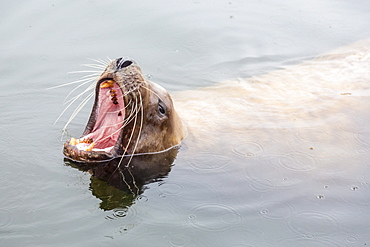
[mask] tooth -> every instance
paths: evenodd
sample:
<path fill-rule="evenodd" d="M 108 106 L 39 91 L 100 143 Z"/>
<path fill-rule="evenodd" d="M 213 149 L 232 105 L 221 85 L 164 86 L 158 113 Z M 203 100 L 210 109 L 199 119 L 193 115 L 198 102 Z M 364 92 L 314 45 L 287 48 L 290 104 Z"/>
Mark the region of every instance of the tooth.
<path fill-rule="evenodd" d="M 78 140 L 80 139 L 72 138 L 71 137 L 69 145 L 73 145 L 74 146 L 78 144 L 79 144 L 80 141 Z"/>
<path fill-rule="evenodd" d="M 101 82 L 100 88 L 104 88 L 113 87 L 114 85 L 114 81 L 112 80 L 108 80 L 106 81 L 102 83 Z"/>
<path fill-rule="evenodd" d="M 92 151 L 92 150 L 94 147 L 95 143 L 94 142 L 90 144 L 89 147 L 87 147 L 85 151 Z"/>

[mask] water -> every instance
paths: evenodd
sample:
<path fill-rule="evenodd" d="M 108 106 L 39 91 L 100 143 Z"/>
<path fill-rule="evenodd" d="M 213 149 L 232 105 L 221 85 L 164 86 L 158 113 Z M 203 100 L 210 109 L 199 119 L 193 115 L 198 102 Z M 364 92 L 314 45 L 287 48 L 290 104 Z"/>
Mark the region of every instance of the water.
<path fill-rule="evenodd" d="M 44 90 L 76 79 L 80 76 L 67 72 L 87 69 L 79 64 L 92 63 L 88 58 L 103 59 L 107 57 L 130 56 L 139 62 L 146 76 L 174 93 L 181 95 L 181 91 L 214 84 L 227 79 L 256 76 L 310 59 L 323 52 L 369 37 L 369 3 L 365 1 L 207 1 L 197 0 L 178 3 L 167 1 L 125 3 L 117 1 L 76 1 L 72 2 L 16 1 L 1 4 L 0 52 L 1 70 L 0 99 L 1 103 L 0 136 L 1 171 L 0 178 L 0 246 L 278 246 L 369 246 L 369 170 L 367 163 L 369 156 L 367 97 L 356 97 L 343 115 L 335 116 L 344 134 L 333 134 L 328 129 L 303 128 L 298 131 L 280 132 L 266 140 L 251 137 L 266 136 L 265 130 L 256 128 L 242 134 L 250 137 L 240 143 L 229 140 L 201 149 L 194 149 L 193 136 L 186 139 L 173 164 L 158 168 L 158 175 L 140 188 L 141 194 L 135 198 L 123 188 L 118 189 L 92 175 L 83 167 L 77 167 L 64 159 L 62 152 L 61 130 L 73 109 L 68 110 L 54 126 L 55 121 L 64 108 L 63 100 L 73 87 Z M 80 135 L 86 123 L 90 108 L 86 107 L 67 129 L 74 136 Z M 351 119 L 356 125 L 346 121 L 342 116 Z"/>

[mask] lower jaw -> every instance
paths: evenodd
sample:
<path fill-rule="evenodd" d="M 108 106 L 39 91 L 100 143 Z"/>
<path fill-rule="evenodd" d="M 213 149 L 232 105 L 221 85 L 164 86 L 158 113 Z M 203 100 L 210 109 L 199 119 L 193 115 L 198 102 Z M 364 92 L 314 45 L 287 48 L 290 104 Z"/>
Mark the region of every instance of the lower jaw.
<path fill-rule="evenodd" d="M 113 159 L 117 157 L 118 156 L 114 154 L 114 148 L 111 149 L 111 152 L 101 151 L 87 151 L 77 148 L 76 146 L 70 145 L 70 141 L 68 139 L 68 141 L 64 143 L 63 153 L 67 158 L 75 161 L 86 162 L 100 162 L 107 161 Z"/>

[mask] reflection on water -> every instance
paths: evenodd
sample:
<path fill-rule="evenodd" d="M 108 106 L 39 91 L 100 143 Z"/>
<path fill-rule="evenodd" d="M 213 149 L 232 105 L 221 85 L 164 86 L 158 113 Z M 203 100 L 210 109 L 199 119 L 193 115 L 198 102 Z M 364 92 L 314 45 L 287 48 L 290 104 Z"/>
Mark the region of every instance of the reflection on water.
<path fill-rule="evenodd" d="M 110 210 L 118 208 L 126 208 L 132 205 L 135 199 L 144 191 L 147 184 L 160 181 L 167 176 L 170 171 L 179 149 L 175 147 L 165 152 L 146 155 L 128 156 L 114 159 L 108 162 L 89 163 L 75 162 L 68 159 L 64 159 L 65 164 L 83 171 L 88 171 L 92 176 L 90 182 L 90 189 L 93 195 L 101 200 L 100 208 L 104 210 Z"/>

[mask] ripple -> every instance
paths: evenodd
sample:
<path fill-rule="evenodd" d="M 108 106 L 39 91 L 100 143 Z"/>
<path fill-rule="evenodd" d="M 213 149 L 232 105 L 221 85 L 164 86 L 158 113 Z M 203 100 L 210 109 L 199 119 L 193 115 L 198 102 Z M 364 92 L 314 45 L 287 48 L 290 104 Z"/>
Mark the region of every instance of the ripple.
<path fill-rule="evenodd" d="M 187 246 L 188 244 L 188 239 L 185 237 L 181 235 L 174 235 L 170 237 L 169 242 L 171 246 L 180 246 L 178 247 Z"/>
<path fill-rule="evenodd" d="M 358 241 L 359 240 L 355 237 L 347 237 L 346 240 L 346 242 L 353 244 L 354 243 Z"/>
<path fill-rule="evenodd" d="M 278 163 L 285 168 L 294 171 L 308 171 L 314 169 L 317 165 L 317 163 L 315 159 L 311 156 L 303 153 L 294 152 L 281 156 L 278 157 Z"/>
<path fill-rule="evenodd" d="M 14 218 L 13 214 L 9 211 L 5 209 L 0 209 L 0 220 L 1 218 L 0 225 L 0 229 L 1 229 L 5 228 L 11 225 L 14 220 Z"/>
<path fill-rule="evenodd" d="M 347 121 L 342 123 L 336 124 L 340 129 L 346 132 L 354 134 L 359 134 L 366 130 L 366 124 L 368 123 L 369 119 L 365 119 L 367 118 L 361 116 L 361 117 L 354 114 L 347 114 L 343 115 L 342 119 L 350 119 Z"/>
<path fill-rule="evenodd" d="M 49 230 L 48 234 L 52 236 L 58 236 L 60 234 L 60 230 L 56 229 L 53 229 Z"/>
<path fill-rule="evenodd" d="M 354 134 L 355 139 L 360 143 L 367 146 L 370 146 L 370 142 L 369 139 L 370 133 L 364 132 L 358 134 Z"/>
<path fill-rule="evenodd" d="M 45 95 L 45 89 L 31 88 L 27 88 L 20 91 L 20 95 L 23 97 L 31 97 L 32 95 L 32 98 L 39 98 L 39 96 L 41 96 Z"/>
<path fill-rule="evenodd" d="M 196 155 L 192 157 L 188 161 L 188 163 L 191 167 L 194 172 L 203 173 L 207 173 L 222 169 L 230 164 L 231 162 L 230 158 L 225 156 L 212 154 L 213 153 L 205 153 L 197 155 Z"/>
<path fill-rule="evenodd" d="M 137 214 L 136 209 L 135 211 L 134 207 L 131 207 L 127 208 L 117 208 L 110 211 L 109 212 L 110 214 L 105 216 L 105 219 L 110 220 L 116 220 L 122 218 L 135 218 L 135 217 Z"/>
<path fill-rule="evenodd" d="M 193 214 L 189 218 L 190 224 L 199 229 L 207 231 L 223 231 L 229 229 L 242 221 L 242 216 L 234 209 L 230 207 L 224 205 L 214 204 L 207 204 L 199 206 L 192 210 Z"/>
<path fill-rule="evenodd" d="M 342 22 L 340 21 L 346 22 L 347 18 L 348 20 L 347 16 L 336 12 L 331 12 L 325 11 L 325 13 L 321 14 L 322 17 L 328 20 L 333 21 L 336 23 L 340 22 L 342 25 Z"/>
<path fill-rule="evenodd" d="M 335 233 L 340 231 L 342 227 L 334 217 L 328 214 L 323 213 L 319 212 L 304 212 L 293 215 L 288 222 L 288 226 L 290 230 L 300 235 L 319 237 L 328 236 L 332 235 Z"/>
<path fill-rule="evenodd" d="M 8 129 L 4 127 L 0 127 L 0 132 L 1 136 L 0 141 L 0 145 L 1 149 L 0 150 L 0 154 L 4 154 L 8 153 L 9 150 L 11 146 L 10 143 L 9 133 L 12 133 Z"/>
<path fill-rule="evenodd" d="M 148 198 L 146 196 L 142 195 L 141 195 L 137 197 L 136 200 L 138 202 L 147 202 L 148 200 Z"/>
<path fill-rule="evenodd" d="M 229 245 L 227 246 L 231 247 L 251 247 L 255 246 L 264 247 L 275 247 L 276 245 L 272 243 L 264 242 L 260 242 L 259 240 L 258 245 L 254 244 L 248 245 L 250 244 L 240 243 Z"/>
<path fill-rule="evenodd" d="M 180 184 L 176 183 L 164 183 L 159 186 L 159 192 L 160 190 L 161 194 L 168 195 L 177 195 L 181 194 L 184 190 L 184 186 Z"/>
<path fill-rule="evenodd" d="M 25 126 L 26 125 L 18 126 L 17 127 L 17 136 L 27 136 L 27 138 L 23 138 L 22 141 L 22 145 L 24 146 L 28 146 L 26 145 L 32 146 L 36 144 L 34 143 L 47 143 L 50 138 L 50 133 L 47 131 L 41 131 L 41 130 L 49 128 L 50 126 L 43 125 L 46 127 L 44 127 L 40 124 L 32 124 Z"/>
<path fill-rule="evenodd" d="M 340 246 L 339 243 L 336 243 L 333 241 L 325 239 L 311 238 L 298 238 L 294 239 L 290 239 L 283 241 L 279 242 L 279 246 L 290 246 L 309 247 L 333 247 Z"/>
<path fill-rule="evenodd" d="M 274 44 L 280 47 L 286 47 L 291 46 L 293 45 L 293 41 L 288 39 L 276 39 L 273 41 L 273 45 Z"/>
<path fill-rule="evenodd" d="M 301 140 L 311 142 L 321 142 L 324 140 L 330 140 L 331 138 L 330 134 L 322 130 L 318 129 L 302 129 L 295 133 L 296 137 Z"/>
<path fill-rule="evenodd" d="M 368 152 L 368 150 L 366 149 L 360 149 L 356 150 L 356 153 L 360 155 L 367 154 Z"/>
<path fill-rule="evenodd" d="M 250 165 L 245 168 L 245 176 L 248 182 L 249 187 L 254 190 L 260 192 L 267 192 L 273 190 L 288 188 L 289 189 L 295 186 L 301 182 L 301 178 L 295 174 L 293 175 L 291 171 L 286 169 L 282 169 L 278 161 L 281 159 L 280 154 L 275 156 L 266 156 L 258 163 L 254 165 Z M 302 176 L 304 175 L 302 172 Z"/>
<path fill-rule="evenodd" d="M 265 202 L 260 205 L 260 213 L 263 217 L 275 220 L 285 219 L 289 218 L 292 214 L 293 213 L 293 209 L 291 205 L 287 203 L 283 202 L 268 201 L 270 202 Z"/>
<path fill-rule="evenodd" d="M 245 142 L 237 144 L 233 149 L 233 152 L 238 155 L 240 156 L 247 157 L 253 157 L 258 156 L 263 152 L 263 148 L 260 144 L 253 142 Z"/>
<path fill-rule="evenodd" d="M 151 207 L 150 218 L 147 219 L 147 223 L 153 224 L 159 226 L 166 223 L 171 222 L 179 222 L 183 219 L 180 219 L 180 215 L 178 213 L 179 206 L 174 203 L 168 203 L 168 200 L 165 200 L 164 202 L 156 204 L 157 205 Z"/>
<path fill-rule="evenodd" d="M 286 16 L 281 15 L 277 16 L 279 15 L 276 15 L 269 17 L 269 20 L 271 23 L 280 25 L 289 26 L 291 24 L 292 20 L 288 18 L 286 18 Z"/>
<path fill-rule="evenodd" d="M 127 214 L 127 209 L 123 209 L 124 208 L 120 209 L 114 209 L 113 212 L 113 216 L 117 218 L 121 218 L 126 216 Z"/>
<path fill-rule="evenodd" d="M 340 196 L 341 200 L 347 204 L 359 206 L 359 205 L 364 206 L 370 206 L 370 201 L 368 197 L 370 190 L 366 183 L 362 183 L 361 186 L 354 185 L 347 187 L 347 189 L 341 191 Z"/>
<path fill-rule="evenodd" d="M 260 242 L 261 238 L 260 237 L 265 235 L 267 233 L 261 229 L 257 227 L 251 226 L 247 226 L 246 228 L 245 224 L 242 224 L 242 225 L 234 227 L 227 232 L 228 238 L 229 240 L 227 244 L 225 245 L 220 244 L 220 246 L 236 247 L 241 246 L 239 247 L 246 246 L 263 246 L 268 247 L 275 246 L 270 243 L 264 242 Z M 255 240 L 259 239 L 257 244 Z"/>
<path fill-rule="evenodd" d="M 122 225 L 119 229 L 119 232 L 122 234 L 126 233 L 130 230 L 134 228 L 136 225 L 137 224 L 124 224 L 126 225 Z"/>
<path fill-rule="evenodd" d="M 249 182 L 249 187 L 253 190 L 259 192 L 266 192 L 270 191 L 276 187 L 273 181 L 272 181 L 268 179 L 254 179 Z"/>

